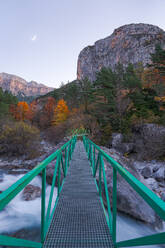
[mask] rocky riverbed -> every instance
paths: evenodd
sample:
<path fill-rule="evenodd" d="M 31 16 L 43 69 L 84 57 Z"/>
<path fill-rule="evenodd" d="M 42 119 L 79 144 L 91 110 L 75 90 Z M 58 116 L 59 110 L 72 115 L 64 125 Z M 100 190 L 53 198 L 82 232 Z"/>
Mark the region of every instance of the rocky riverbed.
<path fill-rule="evenodd" d="M 163 223 L 160 219 L 151 208 L 132 188 L 118 173 L 117 180 L 117 207 L 119 211 L 124 213 L 138 220 L 140 220 L 162 229 Z M 113 148 L 110 149 L 103 147 L 100 148 L 103 150 L 113 158 L 119 163 L 133 175 L 145 185 L 153 191 L 160 197 L 162 197 L 165 191 L 164 181 L 157 181 L 155 177 L 155 171 L 149 177 L 144 176 L 144 171 L 147 166 L 153 171 L 153 168 L 159 164 L 154 161 L 149 162 L 149 161 L 142 162 L 130 160 L 129 158 L 125 158 L 122 154 Z M 110 164 L 105 160 L 104 162 L 105 166 L 108 189 L 111 202 L 112 204 L 113 174 L 113 170 Z M 165 164 L 160 163 L 160 168 L 164 168 L 161 166 L 165 166 Z M 104 197 L 105 196 L 104 185 L 103 186 Z M 98 174 L 97 177 L 98 179 Z"/>
<path fill-rule="evenodd" d="M 12 233 L 13 236 L 17 236 L 24 235 L 26 229 L 34 226 L 38 229 L 40 225 L 40 213 L 41 177 L 38 176 L 18 195 L 0 215 L 0 233 Z M 104 151 L 112 157 L 124 167 L 132 173 L 135 177 L 152 190 L 160 197 L 164 200 L 165 186 L 165 182 L 164 173 L 165 163 L 154 160 L 150 161 L 139 161 L 135 159 L 127 157 L 113 145 L 111 148 L 101 147 Z M 118 210 L 136 219 L 152 225 L 152 227 L 163 228 L 163 224 L 160 219 L 156 216 L 154 212 L 134 190 L 118 175 L 118 196 L 117 200 Z M 68 140 L 64 140 L 56 147 L 44 141 L 41 142 L 42 148 L 42 152 L 41 156 L 32 160 L 27 160 L 23 157 L 18 159 L 11 158 L 10 160 L 4 157 L 0 159 L 0 193 L 2 192 L 40 162 L 66 142 Z M 112 199 L 112 169 L 110 165 L 105 162 L 106 173 L 110 198 Z M 53 171 L 54 163 L 51 163 L 47 169 L 47 202 L 50 191 L 50 186 L 54 170 Z M 55 191 L 54 200 L 56 197 L 56 189 Z"/>

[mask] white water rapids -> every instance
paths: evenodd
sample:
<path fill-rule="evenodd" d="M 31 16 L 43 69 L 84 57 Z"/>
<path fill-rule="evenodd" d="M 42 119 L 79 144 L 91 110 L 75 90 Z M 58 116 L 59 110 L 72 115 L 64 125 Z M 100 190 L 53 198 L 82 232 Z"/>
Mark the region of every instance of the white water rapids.
<path fill-rule="evenodd" d="M 22 198 L 22 192 L 20 192 L 7 206 L 0 214 L 0 233 L 8 233 L 17 231 L 23 228 L 36 227 L 40 227 L 41 217 L 41 198 L 37 198 L 31 201 L 24 201 Z M 150 228 L 144 224 L 126 216 L 118 213 L 117 222 L 117 241 L 119 241 L 150 235 L 155 232 L 155 231 Z M 0 191 L 4 191 L 6 189 L 24 175 L 15 175 L 5 174 L 1 173 L 0 177 L 4 179 L 0 183 Z M 30 184 L 41 187 L 41 177 L 37 176 Z M 50 193 L 51 186 L 47 185 L 46 190 L 46 206 L 48 203 Z M 55 201 L 57 194 L 57 190 L 55 187 L 54 192 L 53 201 L 52 206 Z M 159 246 L 146 246 L 149 247 L 161 247 Z"/>
<path fill-rule="evenodd" d="M 14 232 L 23 228 L 28 228 L 34 226 L 40 226 L 41 220 L 41 198 L 37 198 L 34 200 L 28 201 L 24 201 L 22 198 L 22 192 L 20 192 L 7 206 L 1 213 L 0 211 L 0 233 L 9 232 Z M 0 190 L 3 191 L 6 189 L 23 176 L 24 175 L 11 175 L 3 174 L 3 180 L 0 184 Z M 35 186 L 39 186 L 41 189 L 41 177 L 37 176 L 29 183 Z M 51 186 L 47 185 L 46 190 L 46 208 L 48 203 L 51 187 Z M 52 207 L 57 195 L 57 190 L 58 189 L 54 188 L 54 194 L 52 203 Z"/>

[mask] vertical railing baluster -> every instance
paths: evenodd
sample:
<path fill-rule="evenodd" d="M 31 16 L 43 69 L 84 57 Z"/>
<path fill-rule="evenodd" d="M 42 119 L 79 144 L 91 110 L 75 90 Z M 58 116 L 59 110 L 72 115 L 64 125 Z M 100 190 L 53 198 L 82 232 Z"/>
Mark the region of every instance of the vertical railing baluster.
<path fill-rule="evenodd" d="M 42 171 L 42 188 L 41 203 L 41 243 L 43 243 L 45 238 L 45 203 L 46 187 L 46 169 L 45 167 Z"/>
<path fill-rule="evenodd" d="M 94 163 L 94 159 L 93 154 L 94 146 L 92 144 L 91 155 L 91 163 L 92 171 L 93 173 Z"/>
<path fill-rule="evenodd" d="M 95 162 L 95 147 L 94 145 L 93 158 L 94 156 L 93 168 L 93 172 L 94 174 Z"/>
<path fill-rule="evenodd" d="M 67 151 L 66 164 L 66 175 L 67 173 L 67 172 L 69 164 L 69 146 L 67 147 Z"/>
<path fill-rule="evenodd" d="M 60 186 L 61 172 L 61 158 L 59 159 L 58 170 L 58 197 L 60 193 Z M 61 156 L 61 154 L 58 155 Z"/>
<path fill-rule="evenodd" d="M 64 168 L 66 169 L 64 169 L 65 173 L 65 177 L 66 175 L 67 163 L 67 146 L 65 149 L 65 164 Z"/>
<path fill-rule="evenodd" d="M 88 158 L 89 160 L 90 154 L 91 144 L 89 142 L 88 144 Z"/>
<path fill-rule="evenodd" d="M 93 161 L 92 163 L 93 157 L 92 159 L 93 154 L 92 151 L 93 147 L 91 143 L 90 150 L 90 159 L 89 157 L 90 161 L 91 168 L 93 164 L 92 165 Z"/>
<path fill-rule="evenodd" d="M 71 151 L 71 148 L 69 143 L 68 148 L 68 165 L 69 167 L 69 162 L 71 159 L 71 153 L 70 155 Z"/>
<path fill-rule="evenodd" d="M 101 182 L 102 178 L 102 173 L 101 175 L 102 171 L 101 158 L 99 161 L 99 194 L 101 198 L 102 196 L 102 180 Z"/>
<path fill-rule="evenodd" d="M 86 136 L 85 139 L 86 149 L 86 153 L 88 149 L 88 142 Z"/>
<path fill-rule="evenodd" d="M 113 220 L 112 225 L 112 236 L 114 244 L 116 243 L 116 221 L 117 205 L 117 171 L 114 167 L 113 169 L 113 194 L 112 198 L 113 202 L 112 209 L 113 213 L 112 213 L 113 215 L 112 222 Z"/>
<path fill-rule="evenodd" d="M 103 157 L 101 154 L 100 159 L 103 173 L 103 177 L 104 183 L 105 191 L 107 206 L 108 213 L 109 223 L 108 222 L 109 226 L 111 232 L 112 230 L 112 219 L 111 210 L 109 197 L 108 190 L 107 181 L 105 171 Z"/>

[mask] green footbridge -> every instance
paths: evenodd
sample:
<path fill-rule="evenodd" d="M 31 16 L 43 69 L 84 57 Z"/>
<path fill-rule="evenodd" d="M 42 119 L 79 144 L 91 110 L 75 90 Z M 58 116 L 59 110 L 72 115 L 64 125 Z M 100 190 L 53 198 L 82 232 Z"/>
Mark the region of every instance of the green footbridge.
<path fill-rule="evenodd" d="M 83 141 L 77 141 L 77 136 L 75 136 L 58 150 L 25 175 L 0 195 L 0 211 L 2 211 L 11 200 L 32 181 L 32 179 L 38 175 L 42 175 L 41 215 L 41 241 L 37 242 L 11 237 L 4 235 L 0 235 L 0 245 L 10 247 L 36 247 L 78 248 L 130 247 L 165 244 L 165 232 L 155 234 L 148 236 L 117 242 L 116 237 L 117 194 L 117 174 L 120 174 L 128 183 L 149 205 L 161 219 L 165 221 L 165 203 L 155 194 L 118 163 L 115 161 L 95 144 L 85 136 L 83 136 Z M 54 163 L 54 172 L 52 182 L 51 190 L 48 203 L 46 203 L 46 171 L 48 164 L 53 161 Z M 104 162 L 106 161 L 113 169 L 113 176 L 112 180 L 113 184 L 112 201 L 109 198 L 107 183 L 106 172 Z M 58 193 L 55 203 L 52 203 L 55 186 L 56 184 Z M 103 200 L 103 190 L 104 192 L 104 203 Z M 106 201 L 106 210 L 104 205 Z"/>

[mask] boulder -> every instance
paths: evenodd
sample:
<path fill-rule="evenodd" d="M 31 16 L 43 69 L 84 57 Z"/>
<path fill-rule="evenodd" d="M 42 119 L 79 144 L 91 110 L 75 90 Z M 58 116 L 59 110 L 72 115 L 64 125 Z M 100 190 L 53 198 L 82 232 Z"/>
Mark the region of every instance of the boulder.
<path fill-rule="evenodd" d="M 161 166 L 158 162 L 153 168 L 153 172 L 155 172 L 159 170 Z"/>
<path fill-rule="evenodd" d="M 148 187 L 154 191 L 155 191 L 160 188 L 159 187 L 159 186 L 157 181 L 153 178 L 149 178 L 145 180 L 146 184 L 147 186 L 148 184 Z"/>
<path fill-rule="evenodd" d="M 120 150 L 124 153 L 131 153 L 132 152 L 134 148 L 134 144 L 132 143 L 122 143 L 121 146 Z"/>
<path fill-rule="evenodd" d="M 141 124 L 134 126 L 133 130 L 132 128 L 133 135 L 134 151 L 137 153 L 138 159 L 145 160 L 158 159 L 161 157 L 165 156 L 165 148 L 164 150 L 165 144 L 165 127 L 160 125 L 154 124 Z"/>
<path fill-rule="evenodd" d="M 161 220 L 159 219 L 155 213 L 155 212 L 142 198 L 118 173 L 117 180 L 117 207 L 118 211 L 122 212 L 129 215 L 134 218 L 154 225 L 160 227 L 162 224 Z M 150 185 L 151 185 L 151 182 L 147 184 L 134 165 L 128 158 L 123 157 L 121 153 L 120 153 L 114 149 L 110 149 L 102 147 L 101 148 L 127 170 L 140 181 L 144 184 Z M 109 194 L 111 205 L 112 207 L 112 200 L 113 180 L 113 170 L 111 165 L 105 161 L 104 161 L 106 173 Z M 103 196 L 104 202 L 106 206 L 106 200 L 104 188 L 104 182 L 102 182 Z M 156 181 L 152 181 L 153 185 L 153 188 L 158 186 L 157 185 Z M 98 173 L 97 175 L 97 182 L 98 180 Z"/>
<path fill-rule="evenodd" d="M 151 177 L 153 172 L 152 173 L 152 168 L 148 166 L 144 167 L 141 172 L 141 173 L 144 178 L 147 178 Z"/>
<path fill-rule="evenodd" d="M 23 195 L 22 196 L 23 200 L 28 201 L 34 200 L 35 199 L 41 196 L 41 191 L 40 187 L 29 184 L 29 185 L 26 186 L 23 191 Z"/>
<path fill-rule="evenodd" d="M 153 176 L 157 181 L 161 182 L 165 180 L 165 168 L 162 167 L 154 173 Z"/>
<path fill-rule="evenodd" d="M 113 133 L 112 136 L 112 147 L 115 148 L 119 149 L 121 146 L 123 139 L 123 135 L 120 133 Z"/>
<path fill-rule="evenodd" d="M 160 225 L 160 221 L 156 215 L 155 212 L 142 198 L 118 173 L 117 180 L 117 207 L 118 211 L 122 212 L 129 215 L 134 218 L 154 225 Z M 112 198 L 113 186 L 113 182 L 112 178 L 113 174 L 113 170 L 108 168 L 107 178 L 109 197 L 110 197 L 111 207 L 112 205 Z M 103 187 L 104 202 L 106 206 L 106 199 L 105 195 L 104 186 L 102 183 Z"/>

